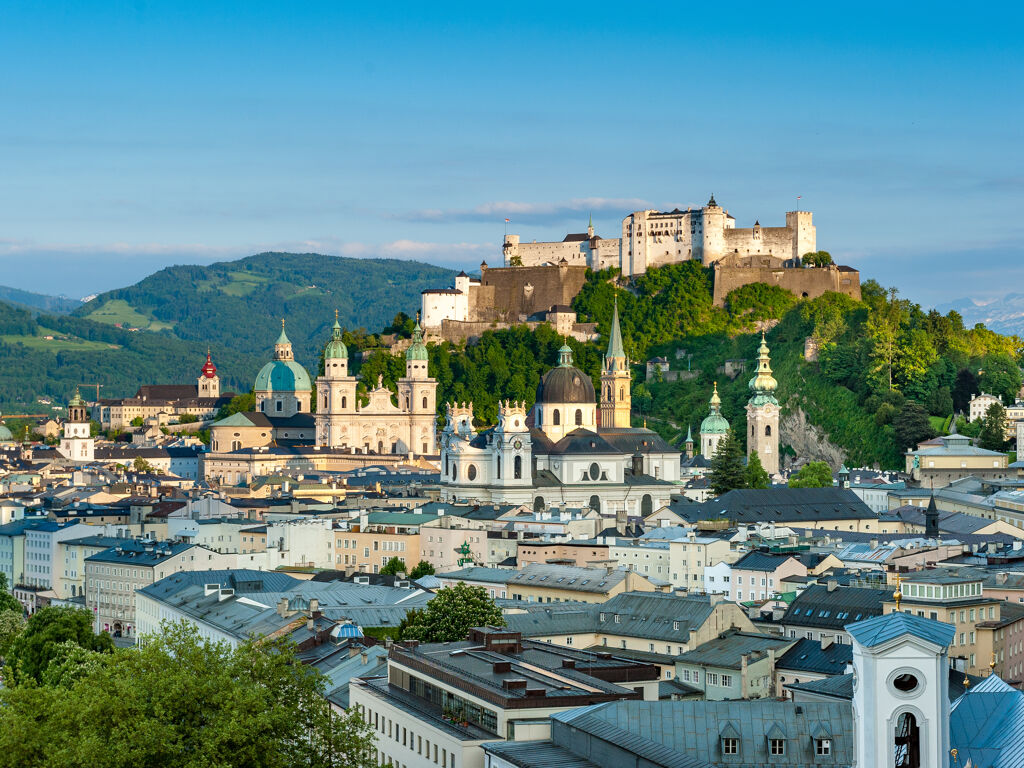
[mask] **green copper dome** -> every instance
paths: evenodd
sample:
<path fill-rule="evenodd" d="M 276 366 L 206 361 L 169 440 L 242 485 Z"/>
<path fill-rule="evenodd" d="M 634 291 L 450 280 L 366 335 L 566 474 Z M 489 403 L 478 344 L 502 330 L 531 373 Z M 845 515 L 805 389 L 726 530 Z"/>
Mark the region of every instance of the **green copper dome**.
<path fill-rule="evenodd" d="M 408 349 L 406 355 L 407 361 L 428 361 L 429 357 L 428 351 L 423 341 L 422 330 L 417 320 L 412 336 L 412 343 Z"/>
<path fill-rule="evenodd" d="M 2 423 L 0 423 L 0 442 L 13 442 L 14 438 L 9 428 L 8 428 Z"/>
<path fill-rule="evenodd" d="M 700 429 L 701 434 L 726 434 L 729 430 L 729 423 L 720 413 L 721 400 L 717 391 L 717 382 L 715 382 L 712 396 L 710 400 L 710 414 L 702 421 Z"/>
<path fill-rule="evenodd" d="M 77 406 L 85 406 L 86 404 L 84 400 L 81 397 L 79 390 L 76 387 L 76 391 L 72 399 L 70 400 L 68 405 L 72 407 Z"/>
<path fill-rule="evenodd" d="M 348 355 L 347 348 L 342 339 L 342 330 L 336 314 L 335 322 L 332 331 L 332 335 L 325 348 L 324 353 L 325 359 L 347 359 Z"/>
<path fill-rule="evenodd" d="M 259 391 L 284 392 L 293 391 L 298 392 L 312 390 L 308 374 L 302 366 L 293 361 L 274 360 L 263 366 L 256 378 L 254 390 Z"/>

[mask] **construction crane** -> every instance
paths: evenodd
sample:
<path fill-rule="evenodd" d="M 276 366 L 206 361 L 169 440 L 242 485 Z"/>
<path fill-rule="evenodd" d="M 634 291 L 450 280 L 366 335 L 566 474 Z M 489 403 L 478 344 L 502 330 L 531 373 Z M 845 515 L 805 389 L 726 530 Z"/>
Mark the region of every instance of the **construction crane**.
<path fill-rule="evenodd" d="M 96 383 L 84 383 L 80 386 L 87 387 L 96 387 L 96 402 L 98 402 L 100 398 L 100 395 L 99 391 L 104 385 Z"/>

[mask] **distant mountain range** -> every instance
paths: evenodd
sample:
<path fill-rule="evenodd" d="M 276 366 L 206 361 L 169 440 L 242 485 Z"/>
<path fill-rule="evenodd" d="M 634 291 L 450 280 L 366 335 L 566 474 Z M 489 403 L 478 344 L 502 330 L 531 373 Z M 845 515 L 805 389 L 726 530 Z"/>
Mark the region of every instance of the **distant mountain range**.
<path fill-rule="evenodd" d="M 1010 293 L 1000 298 L 982 302 L 968 298 L 961 298 L 938 306 L 937 309 L 944 314 L 954 310 L 962 316 L 967 327 L 971 327 L 978 323 L 982 323 L 991 330 L 1003 334 L 1024 336 L 1024 293 Z"/>
<path fill-rule="evenodd" d="M 0 286 L 0 300 L 23 307 L 48 313 L 63 314 L 71 312 L 82 306 L 82 300 L 61 296 L 54 296 L 36 293 L 6 286 Z"/>

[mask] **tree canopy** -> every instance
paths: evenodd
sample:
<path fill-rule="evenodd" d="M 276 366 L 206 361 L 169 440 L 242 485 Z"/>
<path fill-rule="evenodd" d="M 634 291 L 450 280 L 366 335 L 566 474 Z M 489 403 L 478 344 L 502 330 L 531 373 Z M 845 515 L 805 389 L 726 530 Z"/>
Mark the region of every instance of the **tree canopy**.
<path fill-rule="evenodd" d="M 22 684 L 0 690 L 0 767 L 46 766 L 53 768 L 92 765 L 120 768 L 144 766 L 290 768 L 301 765 L 313 768 L 370 768 L 376 766 L 373 731 L 353 709 L 346 715 L 335 714 L 324 697 L 325 679 L 315 670 L 297 662 L 290 648 L 279 643 L 246 642 L 235 648 L 200 637 L 192 624 L 165 625 L 158 636 L 146 638 L 143 646 L 101 654 L 72 645 L 51 667 L 42 684 Z"/>
<path fill-rule="evenodd" d="M 432 575 L 436 572 L 434 566 L 429 562 L 425 560 L 419 561 L 410 574 L 410 578 L 414 579 L 418 579 L 426 575 Z"/>
<path fill-rule="evenodd" d="M 812 461 L 804 466 L 789 478 L 788 486 L 792 488 L 817 488 L 832 487 L 833 483 L 832 470 L 827 463 L 820 461 Z"/>
<path fill-rule="evenodd" d="M 407 573 L 407 568 L 404 560 L 397 557 L 391 557 L 380 570 L 380 574 L 385 575 L 396 575 L 400 573 Z"/>
<path fill-rule="evenodd" d="M 64 644 L 70 642 L 84 649 L 95 652 L 109 653 L 113 648 L 113 643 L 107 632 L 97 635 L 93 633 L 93 615 L 87 610 L 64 607 L 46 606 L 37 611 L 29 618 L 23 631 L 12 641 L 6 662 L 16 676 L 39 681 L 50 662 L 59 655 Z"/>
<path fill-rule="evenodd" d="M 709 479 L 712 489 L 717 496 L 732 490 L 747 487 L 747 475 L 744 463 L 744 452 L 735 431 L 731 429 L 719 443 L 716 451 L 711 460 Z"/>
<path fill-rule="evenodd" d="M 1006 408 L 1000 403 L 994 403 L 988 407 L 982 420 L 978 440 L 978 444 L 981 448 L 994 451 L 1003 451 L 1006 447 L 1007 442 L 1005 429 L 1006 421 Z M 1018 451 L 1023 450 L 1019 446 Z"/>
<path fill-rule="evenodd" d="M 476 626 L 504 626 L 505 622 L 502 613 L 483 587 L 470 586 L 460 582 L 453 586 L 440 589 L 423 610 L 413 610 L 408 613 L 400 628 L 402 639 L 418 640 L 422 642 L 452 642 L 465 639 L 470 629 Z"/>

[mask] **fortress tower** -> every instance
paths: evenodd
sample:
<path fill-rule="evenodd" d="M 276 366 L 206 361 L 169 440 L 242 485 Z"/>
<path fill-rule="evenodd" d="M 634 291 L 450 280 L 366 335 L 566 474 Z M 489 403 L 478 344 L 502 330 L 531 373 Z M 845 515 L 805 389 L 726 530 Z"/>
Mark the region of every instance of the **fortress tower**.
<path fill-rule="evenodd" d="M 616 299 L 614 305 L 608 347 L 603 363 L 601 377 L 600 427 L 604 429 L 615 428 L 629 428 L 631 424 L 630 416 L 631 406 L 631 378 L 628 360 L 623 349 Z"/>
<path fill-rule="evenodd" d="M 747 459 L 756 451 L 764 468 L 770 476 L 779 473 L 778 435 L 780 406 L 774 394 L 778 385 L 770 367 L 769 349 L 762 333 L 756 375 L 748 382 L 752 395 L 746 407 L 748 428 L 747 437 Z"/>

